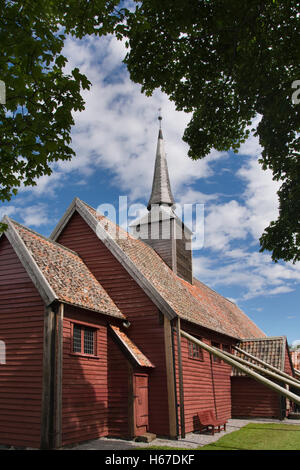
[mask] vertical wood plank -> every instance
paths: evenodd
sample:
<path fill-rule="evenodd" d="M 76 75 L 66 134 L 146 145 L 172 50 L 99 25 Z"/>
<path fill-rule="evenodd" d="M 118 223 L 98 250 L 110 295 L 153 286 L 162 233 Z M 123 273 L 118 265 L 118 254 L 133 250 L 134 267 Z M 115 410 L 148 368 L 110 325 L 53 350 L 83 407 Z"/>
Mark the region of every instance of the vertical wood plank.
<path fill-rule="evenodd" d="M 171 438 L 176 438 L 176 402 L 175 398 L 174 375 L 173 359 L 172 340 L 172 330 L 170 320 L 164 317 L 164 324 L 165 346 L 166 372 L 167 376 L 167 390 L 168 400 L 169 422 L 169 434 Z"/>
<path fill-rule="evenodd" d="M 178 317 L 177 322 L 177 337 L 178 359 L 178 363 L 179 381 L 179 385 L 180 407 L 180 415 L 181 433 L 181 437 L 185 439 L 185 423 L 184 402 L 184 392 L 183 377 L 182 362 L 181 341 L 181 334 L 180 330 L 181 328 L 180 324 L 180 320 Z"/>
<path fill-rule="evenodd" d="M 42 391 L 41 431 L 41 449 L 51 449 L 53 446 L 54 418 L 54 404 L 55 360 L 55 313 L 51 307 L 46 307 L 44 315 L 44 329 L 43 352 L 43 368 Z"/>
<path fill-rule="evenodd" d="M 64 305 L 62 302 L 59 306 L 57 318 L 57 331 L 56 350 L 57 354 L 56 367 L 56 409 L 55 432 L 56 436 L 55 445 L 56 448 L 60 448 L 62 444 L 62 385 L 63 363 L 63 327 L 64 309 Z"/>

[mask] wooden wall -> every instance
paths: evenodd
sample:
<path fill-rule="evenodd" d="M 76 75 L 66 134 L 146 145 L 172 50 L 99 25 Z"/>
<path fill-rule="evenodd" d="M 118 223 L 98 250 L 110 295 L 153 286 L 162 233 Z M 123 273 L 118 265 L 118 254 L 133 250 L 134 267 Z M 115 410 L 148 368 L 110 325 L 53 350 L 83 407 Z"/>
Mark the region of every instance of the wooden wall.
<path fill-rule="evenodd" d="M 90 228 L 76 211 L 59 237 L 57 241 L 62 244 L 77 252 L 120 309 L 132 324 L 127 331 L 128 335 L 156 367 L 151 373 L 149 384 L 149 402 L 150 416 L 149 431 L 161 435 L 169 435 L 169 425 L 166 377 L 166 371 L 164 347 L 164 331 L 157 308 L 149 298 Z"/>
<path fill-rule="evenodd" d="M 231 367 L 223 362 L 218 363 L 211 360 L 208 352 L 203 350 L 203 361 L 190 358 L 188 352 L 188 339 L 181 337 L 184 398 L 185 426 L 186 432 L 191 432 L 196 429 L 198 424 L 197 413 L 202 410 L 212 409 L 216 414 L 218 418 L 227 419 L 231 418 L 231 386 L 230 381 Z M 210 332 L 197 326 L 182 322 L 181 329 L 197 337 L 207 344 L 211 344 L 212 341 L 222 344 L 230 345 L 232 340 L 230 338 Z M 178 355 L 176 354 L 177 399 L 179 402 L 179 382 Z M 177 339 L 175 333 L 175 345 L 177 345 Z"/>
<path fill-rule="evenodd" d="M 4 235 L 0 241 L 0 339 L 6 343 L 6 364 L 0 364 L 0 444 L 8 444 L 16 446 L 26 446 L 38 448 L 40 444 L 42 383 L 44 306 L 42 299 L 22 265 L 7 238 Z"/>
<path fill-rule="evenodd" d="M 281 400 L 279 394 L 278 394 L 269 388 L 249 377 L 239 376 L 231 376 L 232 396 L 232 418 L 259 417 L 280 418 L 281 415 L 280 410 L 280 406 Z"/>
<path fill-rule="evenodd" d="M 120 348 L 110 334 L 108 336 L 108 432 L 109 436 L 124 437 L 130 437 L 130 423 L 131 416 L 128 415 L 133 411 L 130 407 L 129 386 L 130 376 L 132 373 L 128 362 Z"/>
<path fill-rule="evenodd" d="M 170 268 L 171 269 L 176 270 L 175 249 L 175 242 L 173 241 L 174 235 L 174 225 L 173 220 L 167 220 L 163 222 L 154 222 L 150 225 L 142 226 L 141 230 L 144 230 L 141 234 L 141 239 L 155 250 L 161 257 Z M 144 238 L 142 237 L 145 232 L 146 237 Z M 163 237 L 169 236 L 169 239 L 163 238 Z"/>
<path fill-rule="evenodd" d="M 185 233 L 183 229 L 181 229 L 181 239 L 179 236 L 176 240 L 176 260 L 177 274 L 181 277 L 188 282 L 193 283 L 192 255 L 192 251 L 186 248 L 186 244 L 191 244 L 191 238 L 187 238 Z M 179 232 L 180 228 L 177 226 L 177 233 Z"/>
<path fill-rule="evenodd" d="M 63 326 L 63 359 L 62 402 L 62 445 L 93 439 L 108 434 L 108 376 L 107 359 L 108 355 L 107 334 L 107 329 L 106 322 L 103 316 L 69 306 L 65 306 L 65 310 Z M 82 322 L 87 326 L 96 327 L 96 338 L 97 358 L 94 358 L 72 353 L 72 322 Z"/>

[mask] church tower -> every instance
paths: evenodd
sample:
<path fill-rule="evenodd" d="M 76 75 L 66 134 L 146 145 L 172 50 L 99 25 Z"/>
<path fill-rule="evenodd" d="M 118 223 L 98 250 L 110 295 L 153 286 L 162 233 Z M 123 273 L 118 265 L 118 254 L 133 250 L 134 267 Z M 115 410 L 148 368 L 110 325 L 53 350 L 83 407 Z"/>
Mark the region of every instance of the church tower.
<path fill-rule="evenodd" d="M 140 219 L 135 221 L 130 225 L 132 235 L 142 240 L 149 245 L 163 258 L 166 263 L 176 274 L 192 284 L 193 280 L 192 263 L 192 249 L 191 245 L 192 237 L 192 233 L 182 222 L 175 212 L 175 201 L 171 189 L 169 174 L 161 126 L 161 116 L 159 116 L 160 125 L 157 144 L 153 181 L 151 195 L 147 206 L 148 212 L 145 216 Z"/>

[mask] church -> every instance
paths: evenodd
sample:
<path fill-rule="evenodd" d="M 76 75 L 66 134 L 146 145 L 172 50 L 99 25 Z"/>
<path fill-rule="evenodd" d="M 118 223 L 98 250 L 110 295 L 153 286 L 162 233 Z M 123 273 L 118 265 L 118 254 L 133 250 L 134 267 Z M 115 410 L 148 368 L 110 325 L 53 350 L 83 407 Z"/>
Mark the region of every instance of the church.
<path fill-rule="evenodd" d="M 75 197 L 48 239 L 6 216 L 2 221 L 8 226 L 0 239 L 0 340 L 5 344 L 6 360 L 0 363 L 0 444 L 31 448 L 52 449 L 105 436 L 133 439 L 148 433 L 175 439 L 199 429 L 198 412 L 212 410 L 217 418 L 225 421 L 232 417 L 286 417 L 297 395 L 289 391 L 289 386 L 299 392 L 300 382 L 296 379 L 285 337 L 269 337 L 234 304 L 194 277 L 191 244 L 192 234 L 175 213 L 162 132 L 159 128 L 152 190 L 148 205 L 148 214 L 132 224 L 129 234 L 85 202 Z"/>

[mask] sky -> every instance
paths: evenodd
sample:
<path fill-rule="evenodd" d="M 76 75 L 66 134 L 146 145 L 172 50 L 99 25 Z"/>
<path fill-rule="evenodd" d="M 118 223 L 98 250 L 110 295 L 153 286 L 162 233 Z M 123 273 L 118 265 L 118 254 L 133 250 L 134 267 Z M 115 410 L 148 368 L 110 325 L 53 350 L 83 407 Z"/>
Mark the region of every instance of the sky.
<path fill-rule="evenodd" d="M 66 71 L 71 71 L 76 65 L 92 82 L 91 90 L 82 92 L 86 102 L 85 110 L 74 114 L 75 124 L 72 131 L 72 146 L 77 155 L 69 162 L 58 162 L 53 165 L 52 175 L 41 177 L 34 188 L 22 187 L 16 197 L 0 207 L 0 218 L 5 214 L 48 237 L 66 209 L 76 196 L 96 208 L 102 204 L 113 204 L 118 213 L 119 196 L 126 197 L 130 208 L 134 204 L 147 204 L 150 196 L 158 132 L 158 108 L 162 110 L 162 127 L 172 189 L 176 203 L 181 207 L 185 204 L 204 204 L 204 243 L 194 243 L 193 259 L 194 273 L 198 279 L 235 303 L 269 336 L 286 335 L 290 345 L 300 342 L 299 288 L 300 280 L 300 264 L 280 262 L 275 264 L 268 252 L 260 253 L 258 239 L 271 220 L 276 220 L 278 212 L 277 191 L 280 185 L 272 179 L 271 172 L 262 170 L 258 162 L 261 149 L 256 138 L 252 136 L 242 146 L 238 154 L 213 151 L 204 160 L 192 161 L 187 155 L 188 147 L 181 139 L 191 115 L 176 111 L 175 107 L 162 92 L 156 91 L 151 98 L 143 95 L 140 86 L 130 81 L 129 75 L 122 61 L 126 52 L 124 43 L 109 36 L 102 38 L 91 38 L 80 40 L 70 38 L 66 41 L 64 53 L 69 59 Z"/>

